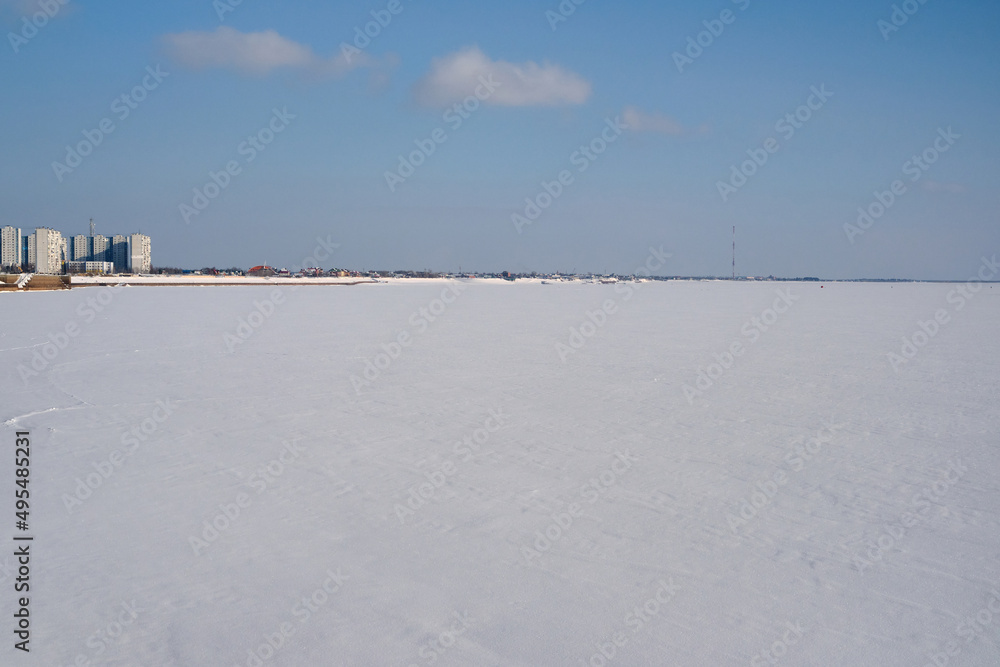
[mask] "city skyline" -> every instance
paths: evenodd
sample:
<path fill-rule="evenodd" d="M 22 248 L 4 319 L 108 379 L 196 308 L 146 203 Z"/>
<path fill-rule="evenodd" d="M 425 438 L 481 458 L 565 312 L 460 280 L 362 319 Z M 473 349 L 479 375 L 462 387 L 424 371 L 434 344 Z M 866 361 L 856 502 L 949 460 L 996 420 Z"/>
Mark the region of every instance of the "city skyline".
<path fill-rule="evenodd" d="M 0 267 L 5 271 L 24 271 L 45 274 L 80 273 L 149 273 L 152 268 L 150 236 L 139 233 L 125 235 L 117 234 L 111 237 L 96 233 L 91 220 L 90 234 L 70 236 L 50 227 L 38 226 L 31 234 L 23 234 L 21 228 L 9 225 L 0 228 Z"/>

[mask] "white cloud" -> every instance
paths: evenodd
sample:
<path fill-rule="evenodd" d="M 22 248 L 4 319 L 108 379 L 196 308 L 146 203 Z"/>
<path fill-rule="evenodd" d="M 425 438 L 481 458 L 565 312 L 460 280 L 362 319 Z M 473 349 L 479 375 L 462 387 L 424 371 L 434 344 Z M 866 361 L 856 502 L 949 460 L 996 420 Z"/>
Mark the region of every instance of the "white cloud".
<path fill-rule="evenodd" d="M 688 131 L 680 123 L 666 115 L 658 112 L 647 113 L 631 106 L 625 108 L 622 114 L 623 120 L 631 131 L 660 133 L 675 136 L 684 134 Z"/>
<path fill-rule="evenodd" d="M 433 60 L 430 71 L 414 86 L 414 97 L 420 105 L 440 107 L 460 101 L 473 94 L 476 88 L 481 85 L 480 77 L 500 84 L 484 103 L 499 106 L 552 106 L 584 103 L 591 96 L 591 84 L 578 75 L 557 65 L 528 62 L 519 64 L 490 60 L 478 47 L 471 47 Z"/>
<path fill-rule="evenodd" d="M 266 75 L 279 68 L 297 69 L 324 76 L 340 76 L 356 68 L 371 65 L 373 60 L 362 54 L 351 57 L 341 54 L 328 58 L 319 57 L 308 47 L 286 38 L 272 30 L 253 33 L 242 33 L 230 27 L 223 26 L 212 32 L 193 31 L 167 35 L 163 38 L 170 56 L 181 65 L 194 69 L 217 68 L 232 69 L 245 74 Z"/>

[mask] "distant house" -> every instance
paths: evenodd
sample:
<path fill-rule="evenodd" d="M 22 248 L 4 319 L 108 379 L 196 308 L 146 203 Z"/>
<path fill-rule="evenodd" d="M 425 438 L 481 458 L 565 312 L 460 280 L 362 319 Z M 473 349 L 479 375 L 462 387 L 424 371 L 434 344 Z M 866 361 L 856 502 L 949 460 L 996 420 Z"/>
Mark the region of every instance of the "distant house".
<path fill-rule="evenodd" d="M 264 277 L 271 277 L 277 274 L 277 271 L 272 267 L 262 265 L 253 267 L 247 271 L 247 276 Z"/>

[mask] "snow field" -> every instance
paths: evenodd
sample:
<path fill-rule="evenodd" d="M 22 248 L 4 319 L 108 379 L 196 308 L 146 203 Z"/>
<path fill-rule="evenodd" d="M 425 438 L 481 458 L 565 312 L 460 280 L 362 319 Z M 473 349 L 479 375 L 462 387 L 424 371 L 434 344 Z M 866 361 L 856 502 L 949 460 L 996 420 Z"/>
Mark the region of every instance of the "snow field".
<path fill-rule="evenodd" d="M 4 440 L 29 429 L 32 439 L 32 653 L 1 647 L 3 664 L 76 665 L 723 665 L 987 665 L 998 661 L 998 549 L 998 290 L 986 284 L 957 309 L 952 285 L 906 284 L 670 282 L 623 285 L 474 283 L 444 303 L 445 282 L 308 288 L 240 287 L 122 287 L 90 306 L 101 288 L 0 296 Z M 890 359 L 943 307 L 951 318 L 902 365 Z M 14 561 L 0 557 L 0 614 L 12 619 Z M 13 501 L 12 474 L 0 475 L 0 510 Z"/>

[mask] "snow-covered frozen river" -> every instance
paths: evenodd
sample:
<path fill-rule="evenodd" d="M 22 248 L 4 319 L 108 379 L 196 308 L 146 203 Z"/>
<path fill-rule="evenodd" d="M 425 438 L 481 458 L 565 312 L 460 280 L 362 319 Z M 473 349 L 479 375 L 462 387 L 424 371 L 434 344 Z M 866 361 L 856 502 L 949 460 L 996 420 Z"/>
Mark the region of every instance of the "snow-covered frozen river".
<path fill-rule="evenodd" d="M 621 285 L 438 282 L 347 287 L 91 287 L 62 292 L 0 295 L 0 454 L 0 516 L 6 517 L 0 561 L 0 664 L 52 666 L 471 665 L 1000 665 L 1000 285 L 680 282 Z M 15 551 L 15 436 L 30 432 L 30 655 L 14 649 L 18 567 Z"/>

